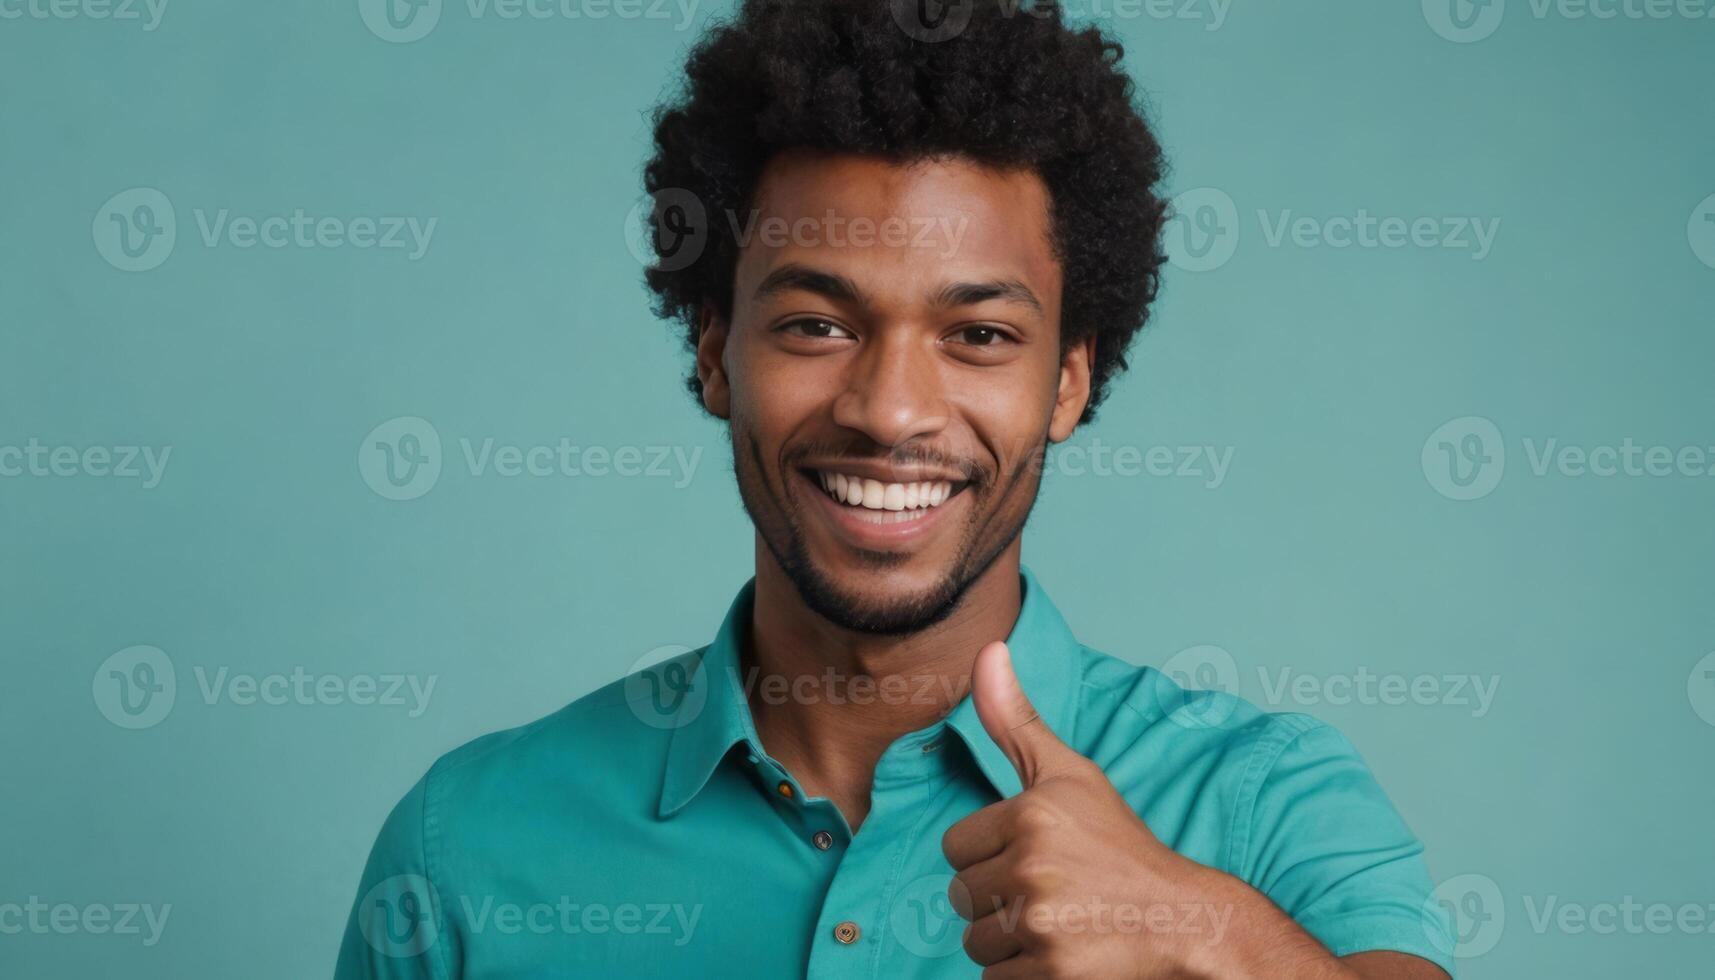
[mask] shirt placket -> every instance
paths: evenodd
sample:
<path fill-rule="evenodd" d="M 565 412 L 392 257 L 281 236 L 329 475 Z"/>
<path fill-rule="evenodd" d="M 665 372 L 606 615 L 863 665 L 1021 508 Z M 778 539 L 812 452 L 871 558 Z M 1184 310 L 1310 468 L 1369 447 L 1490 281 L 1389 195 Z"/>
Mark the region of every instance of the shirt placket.
<path fill-rule="evenodd" d="M 815 928 L 807 974 L 808 980 L 836 980 L 890 976 L 883 953 L 896 894 L 915 879 L 908 862 L 921 830 L 925 807 L 945 781 L 938 751 L 946 734 L 944 724 L 900 738 L 878 759 L 868 814 L 855 837 L 850 834 L 836 807 L 824 800 L 809 801 L 804 814 L 827 820 L 829 837 L 828 858 L 837 862 Z"/>

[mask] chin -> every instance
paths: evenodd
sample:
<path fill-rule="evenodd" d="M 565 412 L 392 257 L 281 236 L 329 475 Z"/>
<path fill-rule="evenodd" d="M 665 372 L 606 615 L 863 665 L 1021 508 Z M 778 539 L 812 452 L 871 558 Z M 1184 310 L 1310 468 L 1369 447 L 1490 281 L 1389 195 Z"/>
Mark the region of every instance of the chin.
<path fill-rule="evenodd" d="M 913 634 L 939 622 L 952 612 L 967 585 L 949 567 L 924 572 L 903 567 L 916 556 L 877 554 L 876 561 L 826 563 L 803 555 L 803 561 L 780 562 L 808 606 L 834 624 L 853 631 L 881 635 Z"/>

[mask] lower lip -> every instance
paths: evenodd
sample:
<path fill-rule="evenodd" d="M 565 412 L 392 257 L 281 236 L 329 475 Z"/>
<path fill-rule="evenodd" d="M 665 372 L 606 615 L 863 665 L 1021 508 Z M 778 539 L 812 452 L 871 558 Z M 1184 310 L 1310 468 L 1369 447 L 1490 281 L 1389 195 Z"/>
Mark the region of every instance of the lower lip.
<path fill-rule="evenodd" d="M 947 511 L 951 508 L 962 505 L 966 493 L 962 491 L 938 506 L 924 509 L 921 516 L 911 520 L 886 523 L 872 523 L 858 517 L 852 512 L 860 508 L 835 502 L 816 480 L 801 471 L 795 471 L 841 534 L 856 546 L 875 549 L 907 543 L 919 538 L 943 521 Z"/>

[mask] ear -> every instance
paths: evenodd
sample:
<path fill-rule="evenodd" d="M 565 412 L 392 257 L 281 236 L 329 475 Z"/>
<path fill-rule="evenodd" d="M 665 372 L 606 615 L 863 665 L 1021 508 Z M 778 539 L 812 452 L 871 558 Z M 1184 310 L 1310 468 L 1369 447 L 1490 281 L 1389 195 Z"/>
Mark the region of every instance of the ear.
<path fill-rule="evenodd" d="M 730 389 L 724 365 L 724 353 L 728 332 L 728 323 L 705 304 L 699 316 L 696 361 L 696 371 L 702 387 L 702 397 L 705 407 L 718 418 L 730 419 Z"/>
<path fill-rule="evenodd" d="M 1049 437 L 1052 442 L 1058 443 L 1070 438 L 1077 426 L 1088 402 L 1091 390 L 1091 372 L 1096 350 L 1096 334 L 1091 335 L 1069 347 L 1062 357 L 1056 403 L 1050 420 Z"/>

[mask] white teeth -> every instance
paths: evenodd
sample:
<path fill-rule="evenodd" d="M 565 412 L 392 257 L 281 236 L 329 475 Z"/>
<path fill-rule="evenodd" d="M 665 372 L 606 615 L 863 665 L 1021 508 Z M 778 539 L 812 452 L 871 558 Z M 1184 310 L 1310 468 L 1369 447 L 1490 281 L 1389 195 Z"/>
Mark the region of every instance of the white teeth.
<path fill-rule="evenodd" d="M 951 496 L 952 484 L 948 481 L 905 483 L 889 483 L 832 472 L 818 471 L 817 476 L 825 491 L 837 501 L 867 510 L 892 512 L 922 510 L 938 506 Z"/>
<path fill-rule="evenodd" d="M 885 486 L 877 480 L 865 479 L 862 482 L 862 494 L 859 500 L 860 505 L 870 509 L 882 509 L 885 496 Z"/>
<path fill-rule="evenodd" d="M 905 488 L 903 484 L 894 483 L 886 485 L 884 495 L 883 506 L 885 510 L 896 511 L 904 510 L 905 505 Z"/>

